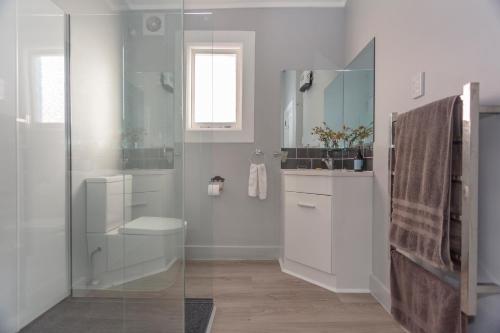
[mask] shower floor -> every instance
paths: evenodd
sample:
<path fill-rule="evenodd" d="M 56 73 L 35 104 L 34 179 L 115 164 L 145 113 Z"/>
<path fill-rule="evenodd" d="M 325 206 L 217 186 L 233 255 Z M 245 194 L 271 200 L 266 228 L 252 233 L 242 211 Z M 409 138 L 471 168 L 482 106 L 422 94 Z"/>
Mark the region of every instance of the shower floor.
<path fill-rule="evenodd" d="M 77 298 L 68 298 L 57 305 L 41 316 L 21 331 L 23 333 L 122 333 L 184 333 L 182 323 L 183 319 L 182 302 L 173 300 L 143 299 Z"/>
<path fill-rule="evenodd" d="M 69 298 L 55 306 L 21 331 L 23 333 L 104 333 L 132 332 L 151 333 L 163 333 L 182 332 L 182 325 L 179 324 L 182 317 L 182 311 L 173 312 L 179 307 L 178 302 L 140 299 L 130 300 Z M 185 299 L 186 333 L 205 333 L 212 315 L 213 299 Z"/>
<path fill-rule="evenodd" d="M 71 297 L 64 300 L 42 315 L 22 330 L 20 333 L 184 333 L 184 318 L 186 318 L 186 333 L 204 333 L 210 317 L 213 301 L 208 299 L 184 299 L 184 280 L 180 264 L 177 264 L 170 270 L 104 290 L 82 291 L 75 292 L 80 296 L 85 294 L 85 297 Z"/>

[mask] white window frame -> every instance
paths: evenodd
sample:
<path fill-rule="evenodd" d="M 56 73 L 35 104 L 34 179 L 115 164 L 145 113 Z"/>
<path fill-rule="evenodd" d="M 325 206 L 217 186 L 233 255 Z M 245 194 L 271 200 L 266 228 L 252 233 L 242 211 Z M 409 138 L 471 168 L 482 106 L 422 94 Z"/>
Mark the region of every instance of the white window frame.
<path fill-rule="evenodd" d="M 242 127 L 242 111 L 243 61 L 242 52 L 243 46 L 241 43 L 237 44 L 231 43 L 219 43 L 216 45 L 211 46 L 203 45 L 191 45 L 188 50 L 189 54 L 189 61 L 187 65 L 188 69 L 188 76 L 189 80 L 187 82 L 189 86 L 188 92 L 189 98 L 186 106 L 187 108 L 187 130 L 206 131 L 218 130 L 227 131 L 234 130 L 241 131 Z M 211 122 L 199 123 L 194 121 L 195 87 L 195 56 L 198 54 L 232 54 L 236 55 L 236 106 L 235 115 L 236 121 L 233 123 L 223 123 Z"/>
<path fill-rule="evenodd" d="M 255 32 L 251 31 L 184 31 L 186 81 L 185 90 L 185 142 L 194 142 L 249 143 L 254 142 L 254 107 L 255 75 Z M 192 106 L 194 95 L 194 83 L 192 79 L 194 74 L 193 63 L 194 56 L 197 52 L 216 53 L 239 52 L 237 74 L 237 95 L 237 120 L 235 124 L 219 123 L 201 123 L 199 127 L 193 124 L 193 111 Z"/>

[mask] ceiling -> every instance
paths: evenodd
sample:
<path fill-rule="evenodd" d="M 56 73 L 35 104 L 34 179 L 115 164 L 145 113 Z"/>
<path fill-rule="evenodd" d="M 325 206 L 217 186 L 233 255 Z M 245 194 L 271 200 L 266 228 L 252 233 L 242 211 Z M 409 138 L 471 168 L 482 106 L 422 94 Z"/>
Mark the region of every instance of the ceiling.
<path fill-rule="evenodd" d="M 180 9 L 182 4 L 181 0 L 51 0 L 68 13 L 95 13 L 114 12 L 126 10 L 149 10 L 172 9 Z M 318 8 L 333 7 L 344 7 L 348 0 L 184 0 L 184 7 L 186 10 L 207 9 L 236 8 L 285 8 L 289 7 L 298 8 L 309 8 L 314 7 Z"/>
<path fill-rule="evenodd" d="M 295 7 L 344 7 L 347 1 L 348 0 L 184 0 L 185 9 L 206 9 L 229 8 L 272 8 Z"/>

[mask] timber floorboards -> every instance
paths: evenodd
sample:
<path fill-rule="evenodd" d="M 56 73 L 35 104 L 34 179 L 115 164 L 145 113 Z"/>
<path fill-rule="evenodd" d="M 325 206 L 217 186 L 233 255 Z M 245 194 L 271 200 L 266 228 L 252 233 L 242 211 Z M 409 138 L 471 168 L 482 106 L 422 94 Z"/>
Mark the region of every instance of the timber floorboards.
<path fill-rule="evenodd" d="M 281 272 L 278 261 L 187 261 L 186 266 L 186 297 L 214 297 L 216 310 L 212 333 L 289 333 L 293 332 L 314 333 L 404 333 L 401 328 L 370 294 L 337 294 Z"/>

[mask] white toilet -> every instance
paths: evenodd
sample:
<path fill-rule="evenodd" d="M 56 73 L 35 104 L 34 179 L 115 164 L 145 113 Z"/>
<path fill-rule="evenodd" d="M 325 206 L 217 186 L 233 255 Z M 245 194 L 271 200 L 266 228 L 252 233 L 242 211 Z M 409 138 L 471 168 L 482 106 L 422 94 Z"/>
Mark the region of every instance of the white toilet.
<path fill-rule="evenodd" d="M 87 214 L 87 238 L 89 265 L 89 279 L 88 284 L 90 289 L 105 289 L 142 278 L 168 270 L 182 254 L 182 248 L 184 233 L 184 225 L 180 219 L 154 216 L 144 216 L 131 220 L 132 212 L 132 185 L 133 175 L 119 175 L 115 176 L 90 178 L 86 180 Z"/>

